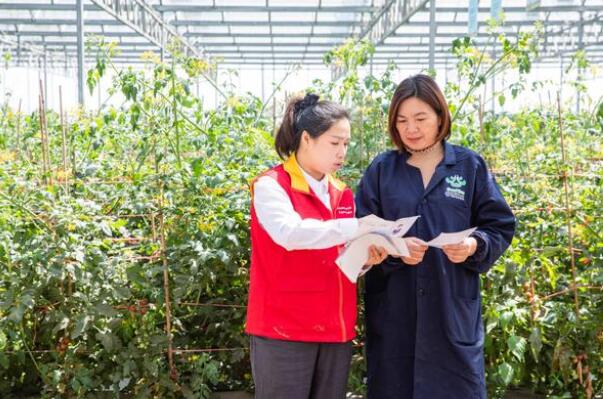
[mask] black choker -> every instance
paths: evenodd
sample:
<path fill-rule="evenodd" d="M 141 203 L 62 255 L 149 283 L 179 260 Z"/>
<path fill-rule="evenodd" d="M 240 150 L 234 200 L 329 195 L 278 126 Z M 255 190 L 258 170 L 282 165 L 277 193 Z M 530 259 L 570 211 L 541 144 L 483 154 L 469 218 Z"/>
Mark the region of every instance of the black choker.
<path fill-rule="evenodd" d="M 412 154 L 421 154 L 430 152 L 438 146 L 436 145 L 440 143 L 440 141 L 437 141 L 432 144 L 424 148 L 419 150 L 415 150 L 405 147 L 406 151 L 407 151 Z"/>

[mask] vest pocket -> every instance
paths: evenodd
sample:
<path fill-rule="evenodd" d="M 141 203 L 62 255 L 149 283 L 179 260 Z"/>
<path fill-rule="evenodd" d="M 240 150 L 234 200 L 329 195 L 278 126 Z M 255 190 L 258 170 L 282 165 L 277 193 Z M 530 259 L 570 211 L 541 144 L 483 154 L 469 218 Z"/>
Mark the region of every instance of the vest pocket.
<path fill-rule="evenodd" d="M 283 262 L 280 266 L 277 281 L 278 291 L 285 291 L 309 292 L 326 290 L 329 277 L 333 272 L 334 262 L 334 258 L 331 254 L 332 250 L 297 250 L 291 252 L 284 257 Z"/>

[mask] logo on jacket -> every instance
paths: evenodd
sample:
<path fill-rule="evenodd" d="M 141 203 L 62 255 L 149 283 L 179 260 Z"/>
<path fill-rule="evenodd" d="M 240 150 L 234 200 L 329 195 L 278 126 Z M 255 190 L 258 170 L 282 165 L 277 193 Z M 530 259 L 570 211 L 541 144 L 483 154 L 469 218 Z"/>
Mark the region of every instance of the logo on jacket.
<path fill-rule="evenodd" d="M 465 191 L 460 188 L 466 186 L 466 180 L 462 176 L 458 175 L 454 175 L 446 178 L 445 180 L 448 184 L 444 195 L 448 197 L 464 201 Z"/>
<path fill-rule="evenodd" d="M 353 215 L 354 211 L 352 206 L 340 206 L 336 208 L 336 216 L 342 216 Z"/>

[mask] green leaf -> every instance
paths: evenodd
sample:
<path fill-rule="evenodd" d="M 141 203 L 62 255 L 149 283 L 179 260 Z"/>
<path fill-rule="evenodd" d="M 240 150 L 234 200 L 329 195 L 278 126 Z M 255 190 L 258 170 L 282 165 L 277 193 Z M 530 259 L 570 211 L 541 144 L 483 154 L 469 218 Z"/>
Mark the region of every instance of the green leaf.
<path fill-rule="evenodd" d="M 9 358 L 2 352 L 0 352 L 0 367 L 2 367 L 4 369 L 8 369 L 10 365 Z"/>
<path fill-rule="evenodd" d="M 70 319 L 66 316 L 63 315 L 60 320 L 55 326 L 52 331 L 53 334 L 56 334 L 58 332 L 67 328 L 69 324 Z"/>
<path fill-rule="evenodd" d="M 111 333 L 112 332 L 100 332 L 95 335 L 96 339 L 99 340 L 106 351 L 111 353 L 115 351 L 121 347 L 121 343 L 118 337 Z"/>
<path fill-rule="evenodd" d="M 9 315 L 8 319 L 14 322 L 15 323 L 20 323 L 23 318 L 26 309 L 24 305 L 21 303 L 19 303 L 15 306 L 14 306 L 10 314 Z"/>
<path fill-rule="evenodd" d="M 490 333 L 491 331 L 495 329 L 498 324 L 498 320 L 496 318 L 492 317 L 488 317 L 486 324 L 486 333 Z"/>
<path fill-rule="evenodd" d="M 77 338 L 83 334 L 88 328 L 89 324 L 92 319 L 91 317 L 87 315 L 83 315 L 78 318 L 75 325 L 74 329 L 71 334 L 71 338 L 73 339 Z"/>
<path fill-rule="evenodd" d="M 103 221 L 103 222 L 100 223 L 99 226 L 102 232 L 108 237 L 112 237 L 112 232 L 111 227 L 107 224 L 108 223 Z"/>
<path fill-rule="evenodd" d="M 500 317 L 501 328 L 502 326 L 503 330 L 507 327 L 513 318 L 513 312 L 509 311 L 503 311 Z"/>
<path fill-rule="evenodd" d="M 109 318 L 119 314 L 112 306 L 104 303 L 100 303 L 96 305 L 95 304 L 94 308 L 96 315 Z"/>
<path fill-rule="evenodd" d="M 0 330 L 0 351 L 5 349 L 7 342 L 7 338 L 3 331 Z"/>
<path fill-rule="evenodd" d="M 535 361 L 538 363 L 538 356 L 541 350 L 543 345 L 542 342 L 541 332 L 540 328 L 536 327 L 534 327 L 530 335 L 529 339 L 531 352 Z"/>
<path fill-rule="evenodd" d="M 98 71 L 94 69 L 90 69 L 92 70 L 88 70 L 87 75 L 86 83 L 90 93 L 90 95 L 92 95 L 97 83 L 99 79 Z"/>
<path fill-rule="evenodd" d="M 525 338 L 514 335 L 508 338 L 507 343 L 508 347 L 512 354 L 516 357 L 519 362 L 523 361 L 523 357 L 525 352 L 527 343 Z"/>
<path fill-rule="evenodd" d="M 505 363 L 500 364 L 497 369 L 498 376 L 500 377 L 502 383 L 506 386 L 508 386 L 512 381 L 514 372 L 513 368 L 510 364 L 505 362 Z"/>
<path fill-rule="evenodd" d="M 558 276 L 556 272 L 555 265 L 550 261 L 548 257 L 544 256 L 540 258 L 540 259 L 547 273 L 549 278 L 548 279 L 552 289 L 556 289 Z"/>
<path fill-rule="evenodd" d="M 143 266 L 138 264 L 134 265 L 127 268 L 126 273 L 129 281 L 136 283 L 143 286 L 145 285 L 147 281 L 143 274 Z"/>

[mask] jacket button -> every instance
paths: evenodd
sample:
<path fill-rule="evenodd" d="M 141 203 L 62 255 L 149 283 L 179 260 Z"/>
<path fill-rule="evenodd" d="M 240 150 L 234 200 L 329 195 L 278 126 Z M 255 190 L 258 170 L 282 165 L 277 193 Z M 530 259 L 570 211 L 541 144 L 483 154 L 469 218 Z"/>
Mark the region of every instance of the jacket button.
<path fill-rule="evenodd" d="M 419 288 L 418 291 L 419 296 L 424 296 L 425 292 L 423 288 Z"/>
<path fill-rule="evenodd" d="M 427 199 L 424 198 L 422 201 L 422 204 L 426 204 L 427 203 Z"/>

